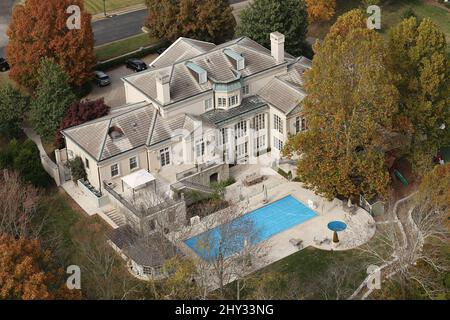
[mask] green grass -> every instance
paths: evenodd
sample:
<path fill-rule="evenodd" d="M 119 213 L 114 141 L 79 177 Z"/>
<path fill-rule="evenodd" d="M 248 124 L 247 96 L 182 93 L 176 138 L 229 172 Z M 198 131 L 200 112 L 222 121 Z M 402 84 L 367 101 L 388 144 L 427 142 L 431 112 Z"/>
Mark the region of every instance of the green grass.
<path fill-rule="evenodd" d="M 145 33 L 139 35 L 100 46 L 95 48 L 96 54 L 99 61 L 104 61 L 136 50 L 142 47 L 148 46 L 157 42 L 157 40 L 149 37 L 149 35 Z"/>
<path fill-rule="evenodd" d="M 381 32 L 386 36 L 389 29 L 401 21 L 403 13 L 409 8 L 411 7 L 420 20 L 426 17 L 431 18 L 441 29 L 446 34 L 447 42 L 450 40 L 450 13 L 443 8 L 437 7 L 425 2 L 424 0 L 393 0 L 391 1 L 387 1 L 380 6 L 382 10 L 381 15 L 382 28 Z M 341 15 L 350 10 L 360 7 L 362 1 L 358 0 L 337 0 L 337 4 L 336 13 L 334 17 L 331 21 L 318 23 L 311 25 L 309 31 L 308 36 L 310 36 L 323 39 L 331 26 L 337 19 Z"/>
<path fill-rule="evenodd" d="M 144 4 L 145 0 L 106 0 L 106 8 L 107 12 L 113 10 L 125 8 L 131 6 L 142 4 Z M 88 12 L 92 14 L 102 13 L 104 9 L 103 6 L 103 0 L 85 0 L 84 3 L 85 3 L 85 7 Z"/>
<path fill-rule="evenodd" d="M 370 263 L 357 249 L 345 251 L 326 251 L 317 249 L 312 247 L 308 247 L 270 265 L 250 276 L 247 287 L 244 291 L 242 297 L 245 299 L 249 298 L 254 299 L 255 286 L 254 283 L 261 283 L 261 279 L 269 275 L 278 275 L 282 277 L 270 284 L 267 292 L 277 295 L 283 295 L 276 298 L 279 299 L 335 299 L 337 288 L 333 286 L 334 279 L 329 276 L 334 271 L 339 270 L 337 274 L 345 274 L 340 290 L 341 294 L 340 299 L 346 298 L 354 292 L 367 275 L 366 268 Z M 227 286 L 228 298 L 235 298 L 236 283 L 234 282 Z"/>

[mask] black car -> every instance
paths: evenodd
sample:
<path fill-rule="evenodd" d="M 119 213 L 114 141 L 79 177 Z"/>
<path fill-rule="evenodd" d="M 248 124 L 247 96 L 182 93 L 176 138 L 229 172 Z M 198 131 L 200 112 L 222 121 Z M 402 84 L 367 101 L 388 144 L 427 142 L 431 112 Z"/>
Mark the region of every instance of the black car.
<path fill-rule="evenodd" d="M 8 63 L 5 58 L 0 57 L 0 71 L 3 72 L 7 71 L 11 68 L 10 67 Z"/>
<path fill-rule="evenodd" d="M 148 67 L 144 61 L 137 59 L 130 59 L 126 61 L 126 67 L 137 72 L 139 72 L 148 69 Z"/>
<path fill-rule="evenodd" d="M 105 73 L 101 71 L 94 71 L 94 80 L 96 84 L 100 87 L 106 86 L 112 83 L 109 76 Z"/>

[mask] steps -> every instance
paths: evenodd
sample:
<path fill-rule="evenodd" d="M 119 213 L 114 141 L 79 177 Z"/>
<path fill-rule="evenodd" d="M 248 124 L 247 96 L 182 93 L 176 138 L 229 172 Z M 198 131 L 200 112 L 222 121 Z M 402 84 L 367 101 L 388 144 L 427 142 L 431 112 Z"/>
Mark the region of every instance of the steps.
<path fill-rule="evenodd" d="M 117 228 L 125 225 L 126 223 L 124 216 L 118 212 L 115 208 L 111 207 L 110 207 L 103 212 L 107 219 L 105 219 L 107 222 L 115 228 Z"/>

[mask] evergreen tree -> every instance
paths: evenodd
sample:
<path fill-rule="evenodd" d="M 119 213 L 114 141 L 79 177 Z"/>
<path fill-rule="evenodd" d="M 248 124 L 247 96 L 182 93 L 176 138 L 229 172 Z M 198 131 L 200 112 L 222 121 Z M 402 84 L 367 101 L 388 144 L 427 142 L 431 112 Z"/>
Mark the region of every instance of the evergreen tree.
<path fill-rule="evenodd" d="M 305 40 L 308 27 L 308 16 L 303 1 L 295 0 L 286 0 L 282 1 L 276 0 L 255 0 L 247 8 L 242 11 L 241 18 L 241 22 L 238 28 L 238 35 L 244 35 L 265 46 L 270 48 L 270 38 L 269 36 L 271 32 L 277 31 L 285 35 L 285 48 L 287 52 L 296 56 L 303 55 L 308 55 L 309 50 Z"/>
<path fill-rule="evenodd" d="M 75 97 L 70 86 L 68 77 L 63 71 L 59 65 L 48 59 L 43 59 L 38 74 L 38 86 L 36 92 L 36 96 L 31 105 L 31 120 L 36 131 L 44 138 L 50 138 L 54 137 L 55 132 L 64 116 L 65 112 L 69 105 L 75 101 Z"/>
<path fill-rule="evenodd" d="M 25 111 L 27 110 L 29 103 L 29 99 L 25 96 L 17 89 L 10 85 L 5 85 L 7 86 L 0 87 L 0 133 L 8 138 L 17 137 L 20 132 L 20 130 L 23 120 Z"/>

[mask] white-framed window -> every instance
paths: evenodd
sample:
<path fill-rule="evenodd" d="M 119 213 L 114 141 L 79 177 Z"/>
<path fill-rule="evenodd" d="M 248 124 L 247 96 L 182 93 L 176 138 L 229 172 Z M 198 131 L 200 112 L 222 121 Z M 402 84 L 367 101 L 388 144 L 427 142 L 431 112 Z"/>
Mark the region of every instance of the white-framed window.
<path fill-rule="evenodd" d="M 217 106 L 220 107 L 226 107 L 226 100 L 228 99 L 219 97 L 217 100 Z"/>
<path fill-rule="evenodd" d="M 209 110 L 213 109 L 213 102 L 212 98 L 208 98 L 210 99 L 206 99 L 204 102 L 204 109 L 205 111 L 209 111 Z"/>
<path fill-rule="evenodd" d="M 256 131 L 260 130 L 265 129 L 265 115 L 263 114 L 259 114 L 254 117 L 255 129 Z"/>
<path fill-rule="evenodd" d="M 89 168 L 89 161 L 86 157 L 85 159 L 85 166 L 88 170 Z"/>
<path fill-rule="evenodd" d="M 245 136 L 247 133 L 247 123 L 244 119 L 244 121 L 238 122 L 235 126 L 235 134 L 237 138 L 239 138 Z"/>
<path fill-rule="evenodd" d="M 220 128 L 221 136 L 221 140 L 223 146 L 225 144 L 228 143 L 228 128 L 222 128 L 221 130 Z"/>
<path fill-rule="evenodd" d="M 281 133 L 283 133 L 283 123 L 281 117 L 277 116 L 279 115 L 274 115 L 274 129 Z"/>
<path fill-rule="evenodd" d="M 246 142 L 241 144 L 240 144 L 236 146 L 236 150 L 237 154 L 238 157 L 242 157 L 246 155 L 247 155 L 248 151 L 248 142 Z"/>
<path fill-rule="evenodd" d="M 306 118 L 298 116 L 295 121 L 295 127 L 296 133 L 307 130 L 306 119 Z"/>
<path fill-rule="evenodd" d="M 119 169 L 119 165 L 117 164 L 113 164 L 113 166 L 112 164 L 110 168 L 111 170 L 111 177 L 114 177 L 119 175 L 120 174 Z"/>
<path fill-rule="evenodd" d="M 165 148 L 160 150 L 160 161 L 161 167 L 162 167 L 166 166 L 170 164 L 170 154 L 169 147 L 167 147 Z"/>
<path fill-rule="evenodd" d="M 248 95 L 250 92 L 249 88 L 249 84 L 247 84 L 242 87 L 243 91 L 243 95 Z"/>
<path fill-rule="evenodd" d="M 274 146 L 277 150 L 281 151 L 283 148 L 283 141 L 282 141 L 276 137 L 274 137 Z"/>
<path fill-rule="evenodd" d="M 258 150 L 264 149 L 266 145 L 266 137 L 267 136 L 263 135 L 256 138 L 255 148 Z"/>
<path fill-rule="evenodd" d="M 130 171 L 131 171 L 137 168 L 138 167 L 138 163 L 137 158 L 136 156 L 129 158 L 129 165 Z"/>
<path fill-rule="evenodd" d="M 195 150 L 196 148 L 196 157 L 200 157 L 204 155 L 205 151 L 205 144 L 202 138 L 196 142 Z"/>
<path fill-rule="evenodd" d="M 228 104 L 230 107 L 233 106 L 237 105 L 239 102 L 239 97 L 238 95 L 234 95 L 228 98 Z"/>

